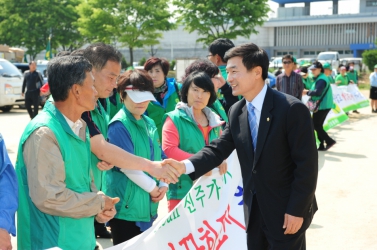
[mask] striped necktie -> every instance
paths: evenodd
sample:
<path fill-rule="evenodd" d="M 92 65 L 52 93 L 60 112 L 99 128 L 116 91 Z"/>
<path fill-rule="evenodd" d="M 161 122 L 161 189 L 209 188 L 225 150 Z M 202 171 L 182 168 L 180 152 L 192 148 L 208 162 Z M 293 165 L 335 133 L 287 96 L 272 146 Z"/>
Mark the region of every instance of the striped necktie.
<path fill-rule="evenodd" d="M 250 103 L 249 102 L 247 106 L 248 110 L 248 120 L 251 133 L 253 146 L 255 153 L 256 148 L 258 132 L 258 125 L 256 120 L 256 116 L 254 111 L 255 107 Z"/>

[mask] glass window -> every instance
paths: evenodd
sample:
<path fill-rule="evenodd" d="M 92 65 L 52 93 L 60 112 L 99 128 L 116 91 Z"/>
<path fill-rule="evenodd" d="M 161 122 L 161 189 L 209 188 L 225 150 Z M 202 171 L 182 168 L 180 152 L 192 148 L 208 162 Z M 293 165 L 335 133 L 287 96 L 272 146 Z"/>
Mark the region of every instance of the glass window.
<path fill-rule="evenodd" d="M 315 55 L 315 51 L 310 51 L 310 55 Z"/>
<path fill-rule="evenodd" d="M 345 50 L 345 54 L 352 54 L 354 53 L 350 50 Z"/>
<path fill-rule="evenodd" d="M 377 7 L 377 0 L 369 0 L 366 2 L 366 6 L 369 7 Z"/>
<path fill-rule="evenodd" d="M 343 54 L 344 52 L 345 51 L 341 50 L 337 52 L 340 54 Z"/>
<path fill-rule="evenodd" d="M 309 51 L 304 51 L 304 55 L 309 55 Z"/>
<path fill-rule="evenodd" d="M 8 61 L 0 61 L 0 76 L 5 77 L 17 77 L 21 78 L 22 74 L 21 73 L 18 69 L 18 68 Z"/>
<path fill-rule="evenodd" d="M 278 56 L 282 56 L 283 54 L 283 52 L 277 52 L 277 53 Z"/>

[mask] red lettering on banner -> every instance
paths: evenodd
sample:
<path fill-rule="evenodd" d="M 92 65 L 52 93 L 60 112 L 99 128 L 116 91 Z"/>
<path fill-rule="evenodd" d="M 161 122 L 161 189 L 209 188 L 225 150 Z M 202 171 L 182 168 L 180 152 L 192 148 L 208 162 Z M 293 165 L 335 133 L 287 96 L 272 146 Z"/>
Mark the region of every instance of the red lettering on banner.
<path fill-rule="evenodd" d="M 216 221 L 221 223 L 223 228 L 224 232 L 226 232 L 225 222 L 228 222 L 226 223 L 231 224 L 231 222 L 233 222 L 244 230 L 246 230 L 245 226 L 241 225 L 243 224 L 241 223 L 235 219 L 229 214 L 230 206 L 228 205 L 227 209 L 224 214 L 223 216 L 222 216 L 218 219 Z"/>
<path fill-rule="evenodd" d="M 198 246 L 192 233 L 189 234 L 178 242 L 180 246 L 182 246 L 187 250 L 195 249 L 196 250 L 219 250 L 225 242 L 229 237 L 224 233 L 226 233 L 226 224 L 235 224 L 241 228 L 241 229 L 246 230 L 245 226 L 230 215 L 230 206 L 229 204 L 224 214 L 219 218 L 215 221 L 221 223 L 221 228 L 218 233 L 209 223 L 207 220 L 203 220 L 203 226 L 196 230 L 201 234 L 202 234 L 199 238 L 200 241 L 206 241 L 206 247 L 202 245 Z M 176 250 L 173 243 L 169 242 L 168 245 L 170 248 L 170 250 Z M 190 246 L 194 246 L 194 248 L 190 248 Z"/>
<path fill-rule="evenodd" d="M 183 238 L 179 243 L 180 246 L 184 245 L 186 250 L 190 250 L 189 245 L 188 247 L 188 242 L 191 241 L 195 248 L 195 250 L 205 250 L 205 247 L 203 246 L 198 247 L 198 245 L 197 245 L 193 236 L 191 232 L 188 236 Z"/>

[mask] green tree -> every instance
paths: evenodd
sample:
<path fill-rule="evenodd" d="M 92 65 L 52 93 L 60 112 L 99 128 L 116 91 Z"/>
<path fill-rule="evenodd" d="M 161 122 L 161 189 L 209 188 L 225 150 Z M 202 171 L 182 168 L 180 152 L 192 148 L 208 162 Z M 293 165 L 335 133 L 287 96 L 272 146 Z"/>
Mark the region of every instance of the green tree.
<path fill-rule="evenodd" d="M 141 47 L 155 45 L 159 43 L 158 39 L 162 37 L 161 31 L 165 31 L 174 28 L 174 24 L 169 21 L 171 14 L 168 10 L 168 1 L 164 0 L 129 0 L 125 1 L 113 0 L 87 0 L 79 5 L 77 8 L 80 17 L 77 22 L 80 33 L 87 37 L 90 42 L 95 42 L 114 43 L 119 42 L 124 46 L 128 46 L 130 53 L 130 63 L 133 63 L 133 50 Z"/>
<path fill-rule="evenodd" d="M 267 0 L 241 0 L 237 1 L 231 0 L 173 0 L 173 4 L 177 7 L 177 13 L 179 14 L 178 21 L 185 25 L 185 29 L 191 32 L 197 31 L 201 37 L 196 42 L 202 42 L 207 45 L 218 38 L 225 38 L 234 39 L 239 36 L 248 38 L 253 33 L 257 33 L 256 26 L 262 25 L 268 16 L 270 10 Z"/>
<path fill-rule="evenodd" d="M 374 50 L 366 50 L 362 53 L 363 63 L 364 63 L 368 66 L 369 70 L 373 71 L 374 67 L 377 63 L 377 49 L 372 49 Z"/>
<path fill-rule="evenodd" d="M 72 50 L 80 46 L 83 42 L 79 33 L 73 24 L 78 17 L 75 7 L 82 0 L 67 0 L 63 1 L 59 0 L 19 0 L 15 1 L 7 0 L 0 0 L 0 6 L 2 6 L 2 10 L 0 14 L 0 43 L 12 46 L 21 46 L 27 48 L 27 52 L 33 60 L 37 54 L 46 48 L 50 32 L 52 32 L 51 46 L 55 49 L 61 46 L 65 50 Z"/>
<path fill-rule="evenodd" d="M 146 58 L 144 57 L 141 59 L 140 60 L 138 64 L 139 66 L 143 66 L 145 64 L 146 60 Z"/>

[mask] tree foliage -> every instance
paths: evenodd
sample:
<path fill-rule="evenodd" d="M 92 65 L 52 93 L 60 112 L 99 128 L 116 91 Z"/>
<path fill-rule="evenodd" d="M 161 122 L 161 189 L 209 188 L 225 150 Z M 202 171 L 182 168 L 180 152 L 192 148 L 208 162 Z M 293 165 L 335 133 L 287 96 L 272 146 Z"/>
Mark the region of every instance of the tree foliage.
<path fill-rule="evenodd" d="M 75 7 L 81 0 L 18 0 L 0 0 L 0 6 L 2 6 L 2 10 L 0 13 L 0 43 L 12 46 L 21 46 L 27 48 L 27 53 L 33 58 L 41 51 L 45 49 L 51 30 L 52 32 L 52 47 L 56 49 L 61 46 L 63 50 L 72 50 L 82 45 L 82 41 L 81 37 L 73 23 L 78 17 Z"/>
<path fill-rule="evenodd" d="M 161 31 L 166 31 L 175 27 L 168 19 L 172 17 L 168 9 L 168 1 L 164 0 L 87 0 L 79 5 L 77 8 L 80 17 L 77 22 L 80 33 L 87 37 L 90 42 L 100 41 L 106 43 L 113 43 L 120 42 L 123 46 L 127 46 L 130 51 L 130 63 L 133 63 L 133 50 L 141 47 L 155 45 L 159 43 L 158 39 L 162 37 Z"/>
<path fill-rule="evenodd" d="M 362 53 L 363 63 L 365 63 L 368 67 L 370 71 L 373 71 L 374 67 L 374 65 L 377 65 L 377 49 L 372 49 L 374 50 L 366 50 Z"/>
<path fill-rule="evenodd" d="M 237 1 L 231 0 L 173 0 L 173 4 L 177 7 L 178 21 L 182 23 L 187 27 L 184 28 L 190 32 L 197 31 L 201 37 L 196 41 L 201 42 L 207 45 L 218 38 L 225 38 L 234 39 L 239 36 L 248 38 L 253 33 L 257 33 L 256 26 L 262 25 L 267 17 L 270 10 L 267 0 L 241 0 Z"/>

